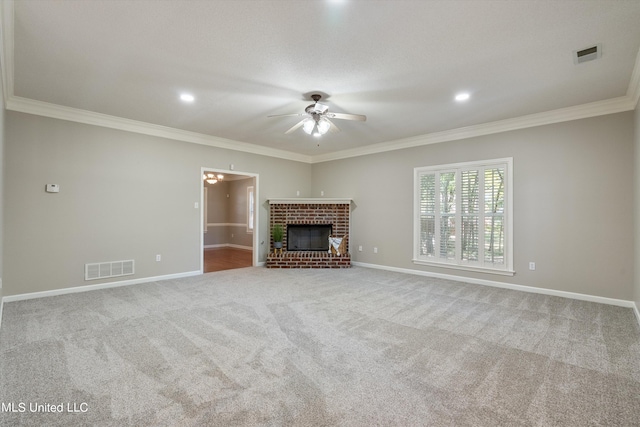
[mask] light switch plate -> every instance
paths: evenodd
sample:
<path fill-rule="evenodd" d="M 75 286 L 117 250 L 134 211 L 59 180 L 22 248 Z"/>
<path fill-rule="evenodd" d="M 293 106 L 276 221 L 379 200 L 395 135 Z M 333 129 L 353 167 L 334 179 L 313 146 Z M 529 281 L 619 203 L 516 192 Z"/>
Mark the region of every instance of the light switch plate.
<path fill-rule="evenodd" d="M 51 193 L 57 193 L 61 190 L 60 189 L 58 184 L 46 184 L 46 192 Z"/>

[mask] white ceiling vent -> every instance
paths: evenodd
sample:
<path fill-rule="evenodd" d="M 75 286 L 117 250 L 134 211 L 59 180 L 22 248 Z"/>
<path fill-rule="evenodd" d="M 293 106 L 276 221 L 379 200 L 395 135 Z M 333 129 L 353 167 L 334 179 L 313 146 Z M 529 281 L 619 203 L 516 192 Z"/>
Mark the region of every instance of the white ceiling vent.
<path fill-rule="evenodd" d="M 573 52 L 574 62 L 575 64 L 579 64 L 597 59 L 601 57 L 602 49 L 601 43 L 584 49 Z"/>
<path fill-rule="evenodd" d="M 85 264 L 85 280 L 92 280 L 129 275 L 133 275 L 135 270 L 135 265 L 134 260 L 125 260 L 121 261 L 108 262 L 96 263 L 91 263 Z"/>

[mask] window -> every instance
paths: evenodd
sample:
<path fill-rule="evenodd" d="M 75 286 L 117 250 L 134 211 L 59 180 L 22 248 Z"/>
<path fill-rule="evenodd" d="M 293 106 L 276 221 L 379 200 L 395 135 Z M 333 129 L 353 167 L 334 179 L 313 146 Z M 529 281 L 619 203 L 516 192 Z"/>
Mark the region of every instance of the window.
<path fill-rule="evenodd" d="M 254 211 L 255 207 L 254 198 L 254 186 L 248 186 L 247 189 L 247 233 L 253 233 L 254 225 Z"/>
<path fill-rule="evenodd" d="M 512 158 L 476 162 L 416 168 L 414 172 L 415 211 L 414 232 L 414 263 L 439 266 L 509 275 L 513 275 L 512 238 Z"/>

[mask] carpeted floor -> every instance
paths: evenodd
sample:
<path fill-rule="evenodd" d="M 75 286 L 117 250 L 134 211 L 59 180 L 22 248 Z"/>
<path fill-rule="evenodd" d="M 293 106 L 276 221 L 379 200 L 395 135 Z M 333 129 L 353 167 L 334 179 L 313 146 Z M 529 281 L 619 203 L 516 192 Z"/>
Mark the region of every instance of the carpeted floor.
<path fill-rule="evenodd" d="M 224 426 L 640 426 L 640 333 L 632 309 L 356 267 L 344 270 L 276 270 L 256 267 L 218 272 L 195 277 L 46 298 L 6 303 L 0 336 L 0 421 L 3 425 Z"/>

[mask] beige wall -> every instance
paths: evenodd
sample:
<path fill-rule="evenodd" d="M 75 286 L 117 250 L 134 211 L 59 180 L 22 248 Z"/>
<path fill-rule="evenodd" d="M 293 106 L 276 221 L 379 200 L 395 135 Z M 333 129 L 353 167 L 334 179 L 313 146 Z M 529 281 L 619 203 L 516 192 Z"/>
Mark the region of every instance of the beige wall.
<path fill-rule="evenodd" d="M 207 198 L 207 216 L 208 214 L 207 223 L 212 224 L 228 223 L 227 219 L 228 203 L 226 195 L 228 192 L 228 182 L 223 181 L 213 185 L 205 184 L 208 193 Z M 227 231 L 226 227 L 218 226 L 210 226 L 204 234 L 204 246 L 212 246 L 223 245 L 227 243 Z"/>
<path fill-rule="evenodd" d="M 253 179 L 245 179 L 243 180 L 235 180 L 229 182 L 228 215 L 229 223 L 238 224 L 245 224 L 241 226 L 234 226 L 229 229 L 228 238 L 228 242 L 232 245 L 246 247 L 251 246 L 253 237 L 253 233 L 248 233 L 246 225 L 247 221 L 247 187 L 253 185 Z"/>
<path fill-rule="evenodd" d="M 355 202 L 352 218 L 351 244 L 353 261 L 358 262 L 462 276 L 536 287 L 628 300 L 633 299 L 633 118 L 633 112 L 628 112 L 587 119 L 353 158 L 314 164 L 312 176 L 312 194 L 317 197 L 323 190 L 326 197 L 352 197 Z M 515 276 L 507 277 L 416 265 L 412 263 L 413 227 L 413 168 L 422 166 L 462 162 L 513 156 L 514 174 L 514 260 Z M 537 262 L 537 271 L 528 271 L 529 261 Z M 373 246 L 378 247 L 378 254 L 373 253 Z M 363 246 L 363 252 L 356 251 L 359 245 Z"/>
<path fill-rule="evenodd" d="M 232 162 L 238 172 L 258 173 L 259 241 L 268 241 L 268 197 L 294 197 L 298 189 L 303 197 L 347 197 L 354 197 L 355 205 L 352 215 L 351 246 L 354 261 L 392 267 L 457 275 L 592 295 L 640 301 L 640 280 L 636 279 L 634 294 L 634 239 L 633 224 L 634 142 L 638 148 L 638 111 L 630 112 L 311 165 L 13 112 L 6 113 L 5 166 L 3 293 L 10 295 L 100 283 L 83 281 L 84 263 L 135 258 L 137 274 L 122 279 L 152 277 L 200 270 L 200 215 L 193 203 L 200 200 L 200 167 L 226 170 Z M 413 167 L 503 157 L 514 157 L 514 203 L 515 277 L 506 277 L 413 265 L 412 261 Z M 45 183 L 59 183 L 60 194 L 46 194 Z M 264 261 L 268 247 L 259 245 L 259 260 Z M 526 268 L 529 260 L 538 263 L 534 273 Z M 154 255 L 162 253 L 162 262 L 156 264 Z"/>
<path fill-rule="evenodd" d="M 259 241 L 268 241 L 268 214 L 266 197 L 293 197 L 298 189 L 304 197 L 310 193 L 311 165 L 302 163 L 182 142 L 8 111 L 6 123 L 6 168 L 5 209 L 4 296 L 100 283 L 101 281 L 84 282 L 84 263 L 136 259 L 136 275 L 121 278 L 132 279 L 199 271 L 201 256 L 201 221 L 199 209 L 194 208 L 194 202 L 200 202 L 201 167 L 226 170 L 234 163 L 237 172 L 258 174 Z M 60 194 L 50 194 L 43 191 L 47 183 L 60 184 Z M 259 245 L 259 260 L 265 261 L 268 247 Z M 162 262 L 155 262 L 155 254 L 162 254 Z"/>
<path fill-rule="evenodd" d="M 3 86 L 0 82 L 0 304 L 2 303 L 3 289 L 3 277 L 4 279 L 3 271 L 4 249 L 4 225 L 3 221 L 4 211 L 4 193 L 5 177 L 4 179 L 5 171 L 5 155 L 4 151 L 5 143 L 5 120 L 6 112 L 4 106 L 4 101 Z M 0 316 L 1 314 L 1 308 L 0 310 Z"/>
<path fill-rule="evenodd" d="M 634 185 L 634 213 L 635 237 L 634 265 L 635 269 L 634 280 L 634 299 L 636 308 L 640 310 L 640 102 L 634 112 Z"/>

